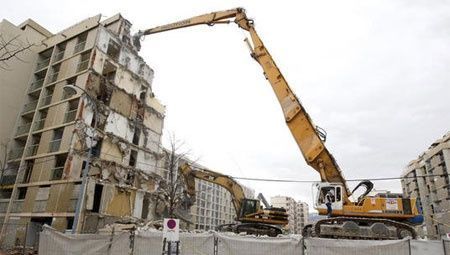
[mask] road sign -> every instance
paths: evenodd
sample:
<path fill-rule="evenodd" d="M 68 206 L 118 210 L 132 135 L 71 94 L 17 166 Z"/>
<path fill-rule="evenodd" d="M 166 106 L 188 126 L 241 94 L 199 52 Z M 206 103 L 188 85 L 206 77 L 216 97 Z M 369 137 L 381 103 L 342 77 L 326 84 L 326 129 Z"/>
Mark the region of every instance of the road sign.
<path fill-rule="evenodd" d="M 173 242 L 179 241 L 179 219 L 165 218 L 164 221 L 163 234 L 163 238 L 167 239 L 166 240 L 166 241 Z"/>

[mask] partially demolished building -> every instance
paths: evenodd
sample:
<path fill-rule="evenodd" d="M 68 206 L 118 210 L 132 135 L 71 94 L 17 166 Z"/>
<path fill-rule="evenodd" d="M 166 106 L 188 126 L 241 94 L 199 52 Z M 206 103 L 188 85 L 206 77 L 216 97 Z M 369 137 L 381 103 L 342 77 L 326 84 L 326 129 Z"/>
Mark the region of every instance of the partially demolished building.
<path fill-rule="evenodd" d="M 165 109 L 155 97 L 152 91 L 153 71 L 138 54 L 132 43 L 130 32 L 131 23 L 119 15 L 101 21 L 98 14 L 44 40 L 45 49 L 38 53 L 35 69 L 30 75 L 26 102 L 17 120 L 15 133 L 9 151 L 7 167 L 3 174 L 0 189 L 0 223 L 2 227 L 0 240 L 4 246 L 21 244 L 28 233 L 28 242 L 34 241 L 30 237 L 45 223 L 60 231 L 70 230 L 74 227 L 77 233 L 93 232 L 106 224 L 120 220 L 152 219 L 151 194 L 157 189 L 161 174 L 160 162 L 161 150 L 160 145 Z M 74 224 L 77 202 L 82 197 L 78 224 Z M 83 170 L 88 164 L 89 170 L 86 185 L 82 188 Z"/>

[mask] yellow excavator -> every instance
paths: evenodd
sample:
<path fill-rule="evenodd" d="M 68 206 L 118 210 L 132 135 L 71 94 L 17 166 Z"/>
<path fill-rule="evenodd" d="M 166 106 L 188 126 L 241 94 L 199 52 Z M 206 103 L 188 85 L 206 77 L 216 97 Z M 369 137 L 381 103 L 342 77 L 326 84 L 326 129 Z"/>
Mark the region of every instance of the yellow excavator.
<path fill-rule="evenodd" d="M 326 134 L 323 130 L 314 125 L 307 112 L 291 89 L 265 46 L 256 31 L 253 20 L 248 18 L 243 8 L 234 9 L 206 14 L 138 32 L 134 38 L 134 44 L 139 48 L 139 42 L 142 36 L 193 26 L 205 24 L 211 26 L 218 24 L 227 24 L 233 21 L 242 29 L 250 34 L 251 40 L 245 39 L 251 53 L 251 57 L 262 67 L 265 77 L 269 81 L 283 112 L 287 124 L 307 163 L 320 174 L 321 182 L 314 185 L 314 207 L 322 215 L 329 215 L 329 218 L 320 220 L 313 225 L 306 226 L 303 233 L 308 236 L 361 239 L 398 239 L 407 236 L 416 237 L 416 233 L 412 225 L 421 223 L 423 219 L 418 210 L 415 198 L 407 199 L 400 196 L 394 197 L 385 194 L 369 195 L 374 185 L 369 181 L 363 181 L 350 191 L 339 167 L 332 155 L 325 146 Z M 351 195 L 360 189 L 365 190 L 357 199 L 352 199 Z"/>
<path fill-rule="evenodd" d="M 217 227 L 217 231 L 228 231 L 238 233 L 244 232 L 248 234 L 262 235 L 266 235 L 274 237 L 283 232 L 282 227 L 288 224 L 288 215 L 284 208 L 269 207 L 263 208 L 260 204 L 260 200 L 246 198 L 242 186 L 231 177 L 204 168 L 192 167 L 187 162 L 179 167 L 179 171 L 183 177 L 186 185 L 186 192 L 191 203 L 194 203 L 196 198 L 195 179 L 202 180 L 216 184 L 226 189 L 231 195 L 236 214 L 236 219 L 239 223 L 224 224 Z"/>

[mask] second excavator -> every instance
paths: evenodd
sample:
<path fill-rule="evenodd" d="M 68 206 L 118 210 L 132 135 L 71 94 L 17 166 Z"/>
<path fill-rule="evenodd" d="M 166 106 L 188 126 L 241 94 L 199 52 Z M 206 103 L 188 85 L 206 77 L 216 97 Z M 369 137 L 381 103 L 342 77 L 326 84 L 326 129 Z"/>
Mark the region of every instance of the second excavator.
<path fill-rule="evenodd" d="M 195 179 L 202 180 L 216 184 L 226 189 L 231 195 L 233 205 L 235 209 L 237 223 L 226 224 L 217 226 L 217 230 L 222 231 L 228 231 L 238 233 L 244 232 L 248 234 L 275 236 L 283 233 L 283 226 L 288 225 L 288 215 L 285 209 L 281 208 L 269 207 L 263 208 L 260 204 L 260 200 L 246 198 L 242 186 L 229 176 L 203 168 L 193 167 L 186 163 L 179 167 L 179 171 L 184 178 L 187 194 L 193 203 L 196 198 Z"/>

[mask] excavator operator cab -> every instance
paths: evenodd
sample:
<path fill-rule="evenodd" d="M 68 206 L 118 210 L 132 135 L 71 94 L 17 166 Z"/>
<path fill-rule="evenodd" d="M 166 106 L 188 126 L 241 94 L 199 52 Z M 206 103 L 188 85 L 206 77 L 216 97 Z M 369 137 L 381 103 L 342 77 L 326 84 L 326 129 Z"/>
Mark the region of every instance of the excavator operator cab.
<path fill-rule="evenodd" d="M 251 199 L 243 199 L 240 213 L 239 218 L 243 218 L 247 215 L 255 213 L 260 209 L 260 202 L 259 200 Z"/>
<path fill-rule="evenodd" d="M 313 189 L 316 189 L 316 191 L 312 193 L 315 194 L 314 201 L 314 209 L 321 209 L 326 210 L 327 208 L 326 203 L 330 200 L 333 210 L 342 210 L 343 202 L 342 194 L 343 188 L 340 184 L 321 182 L 323 183 L 317 183 L 313 184 Z"/>

